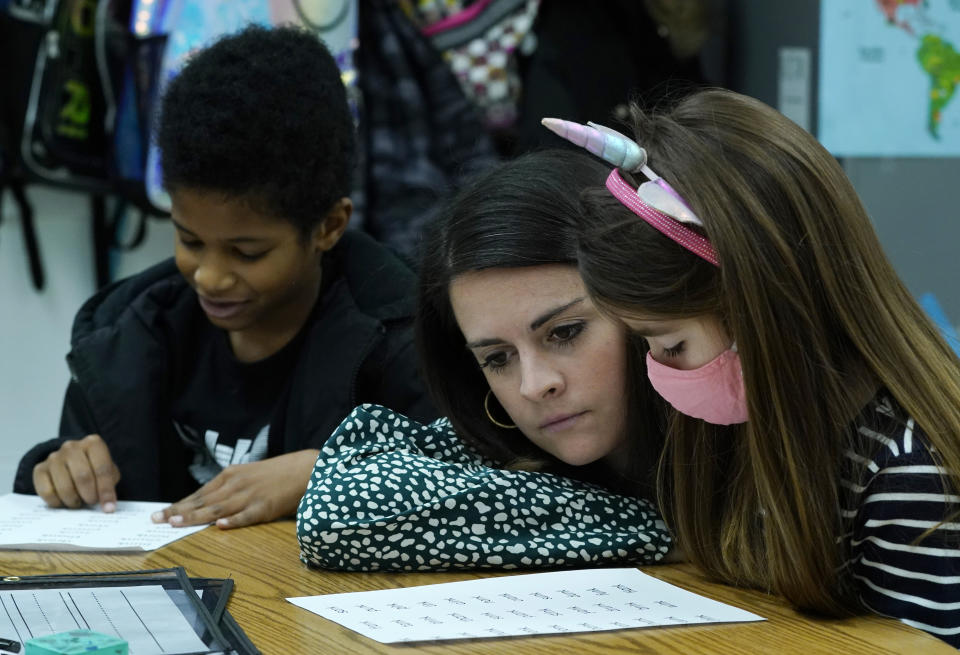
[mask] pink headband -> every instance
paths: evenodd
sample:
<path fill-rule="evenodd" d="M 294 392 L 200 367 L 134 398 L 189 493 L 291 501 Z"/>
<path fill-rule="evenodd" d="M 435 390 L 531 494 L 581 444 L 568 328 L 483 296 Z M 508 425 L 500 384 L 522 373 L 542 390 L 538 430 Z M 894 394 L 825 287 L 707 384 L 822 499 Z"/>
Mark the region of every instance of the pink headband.
<path fill-rule="evenodd" d="M 617 199 L 634 213 L 667 237 L 715 266 L 719 266 L 719 260 L 713 246 L 707 238 L 688 228 L 679 221 L 642 200 L 634 189 L 621 176 L 618 169 L 614 168 L 606 179 L 606 187 Z"/>
<path fill-rule="evenodd" d="M 553 118 L 543 118 L 542 124 L 563 138 L 586 149 L 617 167 L 621 167 L 634 172 L 641 172 L 649 178 L 635 190 L 621 176 L 617 168 L 612 170 L 606 181 L 606 187 L 620 202 L 645 221 L 670 239 L 712 264 L 719 267 L 719 259 L 710 241 L 684 224 L 703 226 L 702 222 L 673 188 L 646 165 L 646 151 L 626 136 L 609 128 L 591 123 L 585 125 Z"/>

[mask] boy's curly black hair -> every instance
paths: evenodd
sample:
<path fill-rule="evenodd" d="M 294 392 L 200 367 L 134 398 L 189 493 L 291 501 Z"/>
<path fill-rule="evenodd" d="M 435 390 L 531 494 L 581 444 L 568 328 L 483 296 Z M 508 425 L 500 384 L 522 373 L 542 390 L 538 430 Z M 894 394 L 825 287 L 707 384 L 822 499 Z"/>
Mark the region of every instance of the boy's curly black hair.
<path fill-rule="evenodd" d="M 163 97 L 157 133 L 165 187 L 171 191 L 181 188 L 219 192 L 249 201 L 256 208 L 288 220 L 306 237 L 339 198 L 349 196 L 354 149 L 354 125 L 337 64 L 323 43 L 311 33 L 294 27 L 267 28 L 253 25 L 220 39 L 196 54 L 170 84 Z"/>

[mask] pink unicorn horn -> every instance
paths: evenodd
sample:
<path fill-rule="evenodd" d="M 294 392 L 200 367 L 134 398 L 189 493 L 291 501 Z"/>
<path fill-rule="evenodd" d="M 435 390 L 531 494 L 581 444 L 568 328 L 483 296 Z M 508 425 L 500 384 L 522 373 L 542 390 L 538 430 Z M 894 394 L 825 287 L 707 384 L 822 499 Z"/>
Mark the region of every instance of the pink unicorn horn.
<path fill-rule="evenodd" d="M 646 160 L 646 151 L 630 138 L 612 129 L 590 123 L 586 125 L 555 118 L 543 118 L 540 123 L 559 136 L 575 144 L 584 148 L 613 165 L 631 172 L 639 171 L 645 168 Z"/>
<path fill-rule="evenodd" d="M 646 176 L 648 181 L 641 184 L 635 192 L 645 203 L 679 221 L 702 226 L 702 222 L 677 192 L 664 180 L 646 165 L 647 154 L 645 149 L 626 136 L 612 129 L 591 122 L 586 125 L 555 118 L 542 118 L 541 123 L 559 136 L 585 149 L 617 167 L 633 172 L 641 172 Z"/>

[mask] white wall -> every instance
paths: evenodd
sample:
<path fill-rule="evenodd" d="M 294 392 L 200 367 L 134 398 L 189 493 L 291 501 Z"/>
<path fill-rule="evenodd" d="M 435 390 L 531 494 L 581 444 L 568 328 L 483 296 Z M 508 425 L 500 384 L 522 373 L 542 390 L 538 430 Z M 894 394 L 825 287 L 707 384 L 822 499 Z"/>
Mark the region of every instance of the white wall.
<path fill-rule="evenodd" d="M 39 187 L 29 187 L 27 193 L 35 208 L 35 224 L 46 275 L 46 289 L 37 293 L 31 282 L 17 209 L 9 193 L 4 194 L 0 227 L 0 494 L 11 491 L 17 463 L 24 452 L 35 443 L 56 436 L 61 405 L 69 374 L 65 361 L 73 316 L 83 301 L 95 291 L 95 281 L 91 222 L 88 198 L 82 194 Z M 115 276 L 128 275 L 172 254 L 173 230 L 168 220 L 150 219 L 146 242 L 134 251 L 116 256 Z"/>

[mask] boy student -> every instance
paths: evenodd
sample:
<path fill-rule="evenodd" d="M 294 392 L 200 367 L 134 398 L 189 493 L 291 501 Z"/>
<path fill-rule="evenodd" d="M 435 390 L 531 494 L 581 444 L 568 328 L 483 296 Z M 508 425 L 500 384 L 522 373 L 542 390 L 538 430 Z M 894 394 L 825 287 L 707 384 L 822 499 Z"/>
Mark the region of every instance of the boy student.
<path fill-rule="evenodd" d="M 97 503 L 110 513 L 117 499 L 175 501 L 153 519 L 179 526 L 213 522 L 222 528 L 238 527 L 293 514 L 306 488 L 319 448 L 355 405 L 369 401 L 395 407 L 418 419 L 431 419 L 434 412 L 418 378 L 411 332 L 415 276 L 394 255 L 366 235 L 346 229 L 353 205 L 348 197 L 355 130 L 338 69 L 324 45 L 310 33 L 291 28 L 248 27 L 196 54 L 170 84 L 162 102 L 157 138 L 176 231 L 175 258 L 103 289 L 84 304 L 76 317 L 68 360 L 71 372 L 58 438 L 33 447 L 19 464 L 14 491 L 39 494 L 49 505 L 73 507 Z"/>

